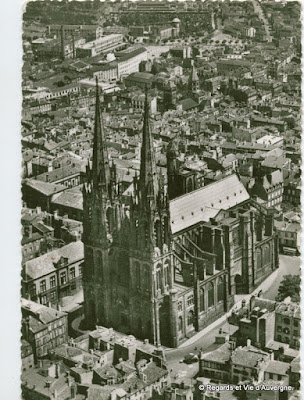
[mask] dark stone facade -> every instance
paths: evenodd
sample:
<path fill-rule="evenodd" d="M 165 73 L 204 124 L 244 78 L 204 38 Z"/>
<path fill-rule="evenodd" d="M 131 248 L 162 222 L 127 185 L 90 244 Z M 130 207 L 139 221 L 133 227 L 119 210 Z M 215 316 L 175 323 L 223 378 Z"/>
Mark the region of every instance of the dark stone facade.
<path fill-rule="evenodd" d="M 176 347 L 188 337 L 207 326 L 230 309 L 236 293 L 250 293 L 278 264 L 277 236 L 273 231 L 273 220 L 263 208 L 249 201 L 225 212 L 220 211 L 215 218 L 207 223 L 203 222 L 187 228 L 173 235 L 170 226 L 170 178 L 168 192 L 156 168 L 152 136 L 149 124 L 149 113 L 147 100 L 145 106 L 141 156 L 140 177 L 135 177 L 133 184 L 133 193 L 127 206 L 122 202 L 114 166 L 109 166 L 97 90 L 95 129 L 92 169 L 87 168 L 87 181 L 84 187 L 84 231 L 85 259 L 83 271 L 84 306 L 86 323 L 90 327 L 101 325 L 144 339 L 148 339 L 155 344 Z"/>

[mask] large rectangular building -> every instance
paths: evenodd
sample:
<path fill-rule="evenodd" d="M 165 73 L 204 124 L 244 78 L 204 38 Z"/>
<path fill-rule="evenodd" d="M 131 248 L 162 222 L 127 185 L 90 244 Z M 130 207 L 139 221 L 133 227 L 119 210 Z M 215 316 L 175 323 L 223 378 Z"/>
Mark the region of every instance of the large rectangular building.
<path fill-rule="evenodd" d="M 85 43 L 81 45 L 77 46 L 76 53 L 77 57 L 83 58 L 88 57 L 93 57 L 99 54 L 103 53 L 107 53 L 112 51 L 118 48 L 123 47 L 123 40 L 124 34 L 111 34 L 109 35 L 100 37 L 96 40 Z"/>

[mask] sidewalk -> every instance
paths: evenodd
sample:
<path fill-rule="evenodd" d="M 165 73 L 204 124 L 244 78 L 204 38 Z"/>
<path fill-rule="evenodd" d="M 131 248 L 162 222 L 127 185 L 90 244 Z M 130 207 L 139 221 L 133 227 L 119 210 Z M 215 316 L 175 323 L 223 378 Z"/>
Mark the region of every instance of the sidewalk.
<path fill-rule="evenodd" d="M 194 343 L 219 325 L 227 320 L 227 316 L 233 309 L 240 308 L 244 298 L 248 302 L 252 296 L 257 296 L 261 289 L 263 292 L 268 289 L 277 277 L 278 273 L 278 268 L 273 273 L 262 282 L 251 294 L 239 295 L 235 295 L 235 303 L 233 307 L 224 315 L 190 338 L 179 346 L 178 348 L 186 347 Z M 175 348 L 171 350 L 176 350 Z M 170 351 L 169 349 L 166 351 Z"/>

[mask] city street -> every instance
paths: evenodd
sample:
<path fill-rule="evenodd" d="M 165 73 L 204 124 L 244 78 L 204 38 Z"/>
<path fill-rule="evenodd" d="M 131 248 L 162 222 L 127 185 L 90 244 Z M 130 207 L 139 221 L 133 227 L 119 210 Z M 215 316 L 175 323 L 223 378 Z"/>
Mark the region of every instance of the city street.
<path fill-rule="evenodd" d="M 232 334 L 236 329 L 236 327 L 225 322 L 218 325 L 196 341 L 188 346 L 175 349 L 166 350 L 166 357 L 169 370 L 172 370 L 172 377 L 176 376 L 177 372 L 180 377 L 187 378 L 192 378 L 197 374 L 199 366 L 198 367 L 198 362 L 188 365 L 180 362 L 187 354 L 192 353 L 197 354 L 200 348 L 205 352 L 210 352 L 215 350 L 219 346 L 214 343 L 216 335 L 221 327 L 224 332 Z M 280 255 L 280 265 L 277 278 L 272 283 L 268 290 L 264 293 L 263 297 L 272 300 L 274 300 L 277 294 L 280 283 L 285 275 L 289 274 L 298 275 L 300 274 L 300 257 L 295 257 Z"/>

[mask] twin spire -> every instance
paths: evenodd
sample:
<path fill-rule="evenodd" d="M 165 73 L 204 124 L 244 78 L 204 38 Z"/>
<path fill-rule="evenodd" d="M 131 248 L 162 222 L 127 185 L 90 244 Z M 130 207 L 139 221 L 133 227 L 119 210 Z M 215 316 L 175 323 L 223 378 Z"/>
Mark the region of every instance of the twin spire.
<path fill-rule="evenodd" d="M 105 137 L 104 129 L 102 121 L 102 112 L 100 104 L 98 81 L 96 76 L 96 93 L 95 116 L 94 136 L 93 147 L 93 164 L 92 168 L 93 180 L 94 187 L 101 185 L 105 187 L 105 188 L 109 188 L 110 182 L 110 174 L 109 161 Z"/>
<path fill-rule="evenodd" d="M 148 99 L 148 93 L 146 87 L 145 96 L 142 143 L 141 150 L 139 189 L 143 200 L 151 198 L 156 199 L 159 189 L 154 150 L 153 145 L 153 141 L 149 118 L 150 118 Z M 110 186 L 110 171 L 108 154 L 106 145 L 105 134 L 102 119 L 102 112 L 100 102 L 99 93 L 98 80 L 96 77 L 96 94 L 95 119 L 93 149 L 93 160 L 92 171 L 93 185 L 96 189 L 98 186 L 102 186 L 107 190 Z"/>
<path fill-rule="evenodd" d="M 148 91 L 146 86 L 145 95 L 144 113 L 143 126 L 143 131 L 141 152 L 140 169 L 140 188 L 141 194 L 143 199 L 150 197 L 156 198 L 158 191 L 158 183 L 156 167 L 155 156 L 153 145 L 153 141 L 149 118 L 150 118 L 148 98 Z"/>

